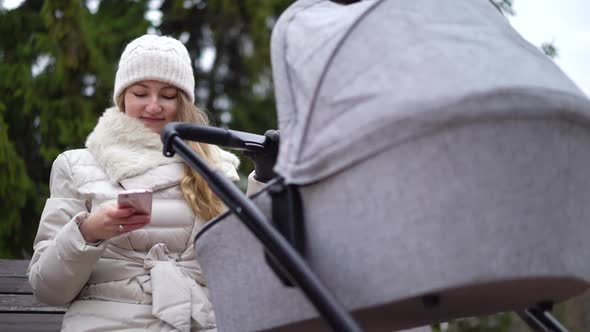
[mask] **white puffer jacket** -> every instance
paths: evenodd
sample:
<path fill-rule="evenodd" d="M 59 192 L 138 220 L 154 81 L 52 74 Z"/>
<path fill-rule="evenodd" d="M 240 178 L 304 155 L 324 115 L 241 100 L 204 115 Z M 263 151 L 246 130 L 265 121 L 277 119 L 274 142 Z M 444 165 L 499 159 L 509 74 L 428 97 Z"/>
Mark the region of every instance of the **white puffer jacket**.
<path fill-rule="evenodd" d="M 112 108 L 106 111 L 86 142 L 87 149 L 72 150 L 60 154 L 53 164 L 50 182 L 50 197 L 46 203 L 34 244 L 34 254 L 29 267 L 29 280 L 38 299 L 52 305 L 71 304 L 63 320 L 62 331 L 88 331 L 98 327 L 102 331 L 198 331 L 215 329 L 215 320 L 204 279 L 197 261 L 193 246 L 194 237 L 205 222 L 195 216 L 183 197 L 179 185 L 184 169 L 180 158 L 163 158 L 159 135 L 146 128 L 142 123 Z M 86 243 L 78 229 L 78 222 L 101 205 L 116 202 L 117 193 L 125 189 L 153 189 L 152 221 L 146 227 L 117 237 L 94 246 Z M 216 167 L 233 180 L 239 179 L 236 170 L 239 161 L 234 155 L 216 148 L 219 154 Z M 249 191 L 261 186 L 250 178 Z"/>

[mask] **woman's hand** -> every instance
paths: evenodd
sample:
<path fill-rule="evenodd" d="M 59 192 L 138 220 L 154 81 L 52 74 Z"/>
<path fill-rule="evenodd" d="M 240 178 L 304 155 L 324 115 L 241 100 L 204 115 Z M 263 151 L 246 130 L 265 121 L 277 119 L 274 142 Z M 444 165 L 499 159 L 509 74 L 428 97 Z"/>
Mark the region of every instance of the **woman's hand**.
<path fill-rule="evenodd" d="M 130 207 L 119 207 L 115 204 L 110 205 L 104 205 L 88 216 L 85 221 L 81 223 L 79 229 L 86 242 L 93 243 L 102 240 L 107 240 L 116 236 L 142 228 L 150 222 L 150 215 L 145 215 L 135 214 L 135 210 Z"/>

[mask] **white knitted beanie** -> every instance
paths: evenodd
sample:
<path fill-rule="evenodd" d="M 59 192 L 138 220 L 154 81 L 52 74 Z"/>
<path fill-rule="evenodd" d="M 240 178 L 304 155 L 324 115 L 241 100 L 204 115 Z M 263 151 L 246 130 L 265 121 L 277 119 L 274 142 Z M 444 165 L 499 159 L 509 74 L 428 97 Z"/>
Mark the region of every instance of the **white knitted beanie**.
<path fill-rule="evenodd" d="M 194 104 L 194 77 L 190 58 L 186 47 L 179 41 L 171 37 L 151 35 L 144 35 L 130 42 L 126 47 L 121 56 L 116 74 L 113 98 L 116 105 L 116 98 L 129 86 L 137 82 L 144 80 L 155 80 L 171 84 L 184 91 Z"/>

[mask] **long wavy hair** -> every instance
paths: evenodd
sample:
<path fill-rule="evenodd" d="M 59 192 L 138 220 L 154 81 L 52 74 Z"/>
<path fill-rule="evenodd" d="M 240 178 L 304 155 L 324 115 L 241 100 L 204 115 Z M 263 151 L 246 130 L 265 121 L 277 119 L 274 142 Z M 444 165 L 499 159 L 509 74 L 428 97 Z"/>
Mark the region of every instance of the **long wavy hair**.
<path fill-rule="evenodd" d="M 217 216 L 224 211 L 225 207 L 220 199 L 213 193 L 208 184 L 199 174 L 189 166 L 184 164 L 184 175 L 180 182 L 180 187 L 184 197 L 194 213 L 204 221 L 207 221 Z M 190 101 L 188 97 L 180 88 L 178 91 L 178 106 L 177 121 L 208 125 L 209 119 L 206 113 Z M 213 147 L 207 144 L 192 142 L 188 142 L 188 145 L 207 162 L 212 165 L 215 163 Z M 116 99 L 116 105 L 121 111 L 125 110 L 124 100 L 125 90 Z"/>

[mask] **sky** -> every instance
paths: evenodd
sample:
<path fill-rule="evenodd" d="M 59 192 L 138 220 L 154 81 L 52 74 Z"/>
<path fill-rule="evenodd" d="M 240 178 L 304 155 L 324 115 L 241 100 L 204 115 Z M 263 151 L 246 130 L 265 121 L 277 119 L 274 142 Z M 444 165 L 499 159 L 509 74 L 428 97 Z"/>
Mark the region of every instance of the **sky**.
<path fill-rule="evenodd" d="M 584 91 L 586 95 L 590 96 L 590 20 L 586 18 L 590 16 L 590 0 L 513 0 L 516 15 L 510 18 L 510 22 L 522 36 L 537 47 L 546 42 L 551 42 L 558 48 L 558 56 L 555 60 L 559 67 Z M 19 5 L 23 0 L 0 0 L 5 8 L 13 8 Z M 151 9 L 147 16 L 152 21 L 158 22 L 161 14 Z M 89 1 L 91 6 L 97 6 L 98 0 Z M 201 59 L 201 62 L 207 62 L 207 59 Z"/>
<path fill-rule="evenodd" d="M 514 28 L 526 39 L 533 44 L 538 46 L 545 42 L 553 42 L 557 47 L 559 56 L 555 60 L 561 69 L 584 91 L 586 95 L 590 97 L 590 19 L 590 0 L 515 0 L 513 5 L 516 13 L 510 20 Z"/>

